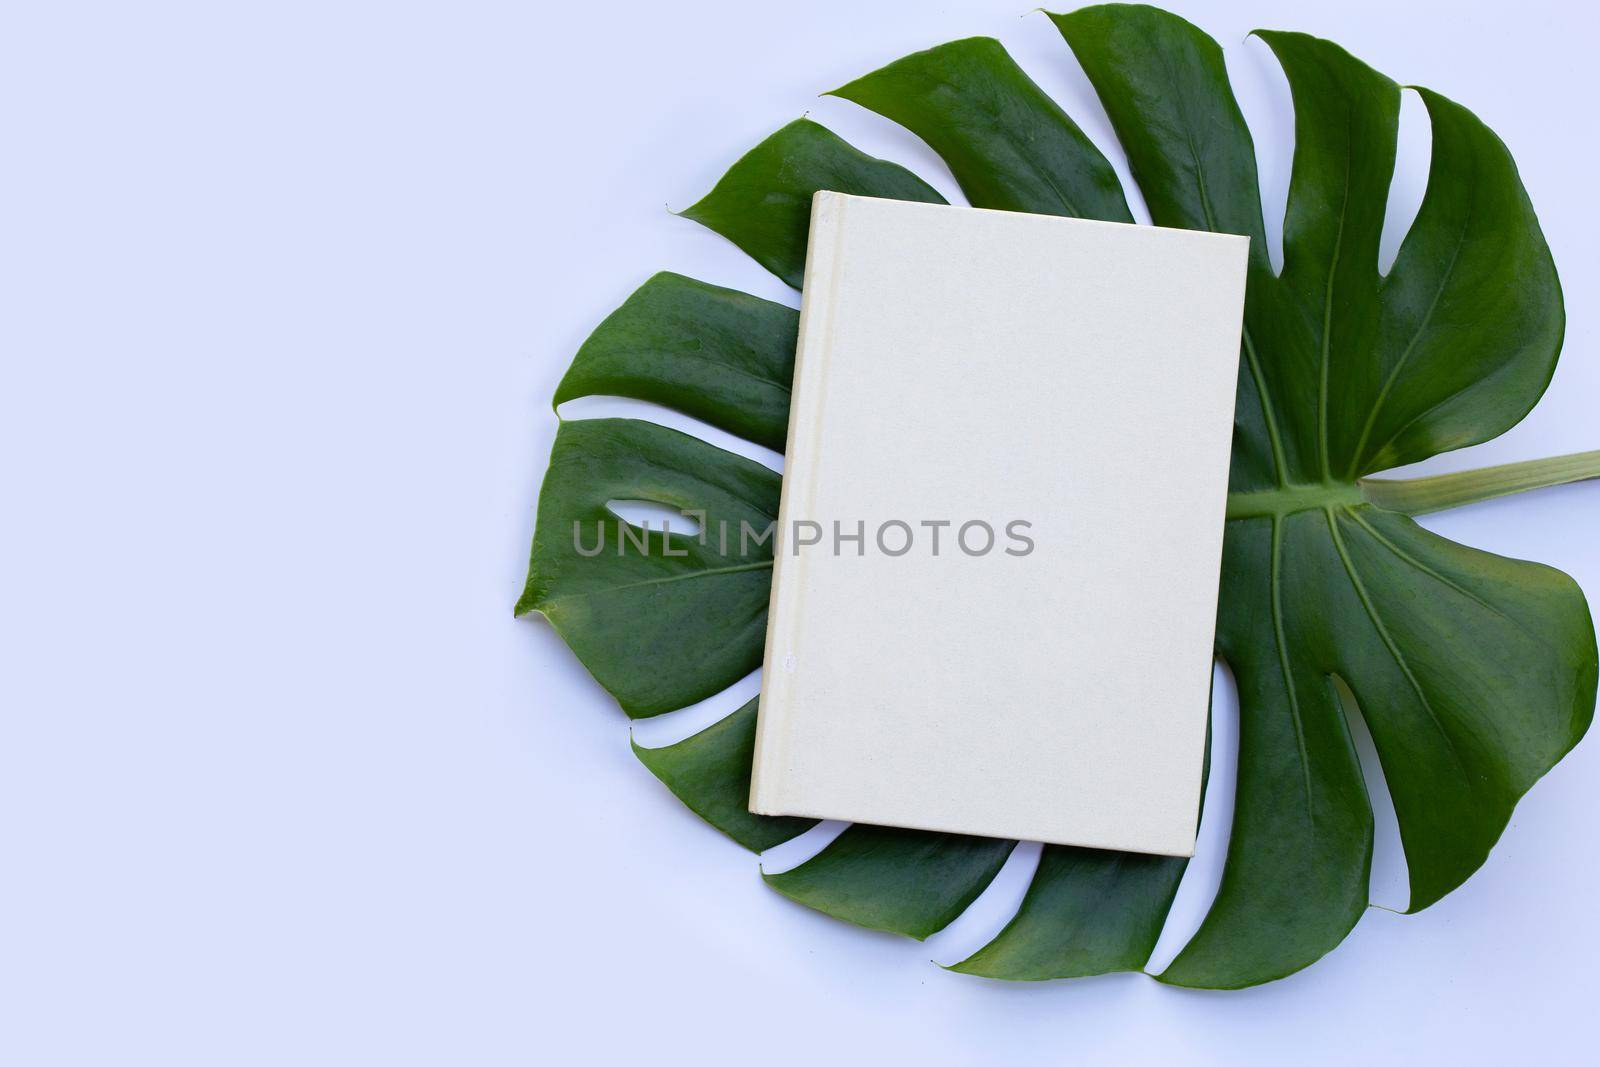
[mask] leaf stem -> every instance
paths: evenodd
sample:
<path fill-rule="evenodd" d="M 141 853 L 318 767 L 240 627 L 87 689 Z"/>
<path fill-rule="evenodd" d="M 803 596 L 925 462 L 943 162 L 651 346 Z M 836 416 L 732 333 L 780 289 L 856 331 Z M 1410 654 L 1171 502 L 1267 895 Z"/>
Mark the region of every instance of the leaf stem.
<path fill-rule="evenodd" d="M 1363 479 L 1358 482 L 1363 498 L 1381 508 L 1415 516 L 1529 490 L 1600 477 L 1600 450 L 1591 451 L 1414 479 Z"/>

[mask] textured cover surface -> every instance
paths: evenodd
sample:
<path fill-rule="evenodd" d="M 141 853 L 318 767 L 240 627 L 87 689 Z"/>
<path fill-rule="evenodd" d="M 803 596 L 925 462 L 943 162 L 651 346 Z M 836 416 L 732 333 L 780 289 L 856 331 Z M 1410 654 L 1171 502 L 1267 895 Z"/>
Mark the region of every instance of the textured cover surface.
<path fill-rule="evenodd" d="M 1191 854 L 1198 811 L 1247 248 L 1243 237 L 818 193 L 813 207 L 751 798 L 752 811 L 1175 855 Z"/>

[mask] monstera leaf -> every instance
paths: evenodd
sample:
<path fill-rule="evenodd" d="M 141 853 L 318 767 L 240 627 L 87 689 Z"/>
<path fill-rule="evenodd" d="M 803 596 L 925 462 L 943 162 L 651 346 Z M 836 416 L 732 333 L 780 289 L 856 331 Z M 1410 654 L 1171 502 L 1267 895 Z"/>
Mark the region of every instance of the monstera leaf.
<path fill-rule="evenodd" d="M 1564 331 L 1560 290 L 1552 260 L 1508 149 L 1464 107 L 1420 89 L 1432 126 L 1432 165 L 1424 201 L 1389 273 L 1378 271 L 1379 238 L 1395 156 L 1400 87 L 1329 42 L 1294 33 L 1261 33 L 1289 78 L 1297 137 L 1279 273 L 1269 264 L 1252 141 L 1227 81 L 1220 47 L 1188 22 L 1149 7 L 1105 6 L 1052 17 L 1105 107 L 1155 224 L 1246 234 L 1252 239 L 1216 649 L 1237 679 L 1241 714 L 1235 818 L 1219 893 L 1202 925 L 1159 980 L 1222 989 L 1273 980 L 1307 965 L 1340 943 L 1366 908 L 1374 819 L 1342 701 L 1366 720 L 1393 798 L 1410 873 L 1412 911 L 1434 903 L 1480 867 L 1522 794 L 1584 735 L 1597 691 L 1595 632 L 1581 590 L 1559 571 L 1462 547 L 1418 527 L 1408 515 L 1600 472 L 1600 453 L 1410 482 L 1373 480 L 1370 474 L 1492 438 L 1522 419 L 1549 383 Z M 563 422 L 542 492 L 528 586 L 517 610 L 542 612 L 631 717 L 659 715 L 721 691 L 761 663 L 771 556 L 681 532 L 617 530 L 651 551 L 598 554 L 572 537 L 573 523 L 610 519 L 609 500 L 645 500 L 696 512 L 706 528 L 774 518 L 780 479 L 767 468 L 665 428 L 629 419 Z M 903 125 L 933 147 L 974 206 L 1132 221 L 1114 170 L 1068 115 L 991 40 L 970 38 L 909 56 L 834 92 Z M 782 447 L 797 323 L 792 309 L 674 275 L 656 275 L 596 330 L 579 352 L 555 400 L 605 393 L 654 401 L 763 445 Z M 1048 846 L 1015 919 L 957 970 L 1002 978 L 1039 979 L 1144 969 L 1184 870 L 1184 860 Z M 784 895 L 854 923 L 923 938 L 952 921 L 996 875 L 1013 843 L 855 825 L 806 863 L 766 879 Z M 783 280 L 800 285 L 811 194 L 818 189 L 933 202 L 940 196 L 906 169 L 862 154 L 819 125 L 799 120 L 749 152 L 687 215 L 727 237 Z M 755 703 L 697 735 L 639 758 L 699 815 L 748 848 L 762 850 L 806 830 L 805 820 L 757 818 L 746 811 Z"/>

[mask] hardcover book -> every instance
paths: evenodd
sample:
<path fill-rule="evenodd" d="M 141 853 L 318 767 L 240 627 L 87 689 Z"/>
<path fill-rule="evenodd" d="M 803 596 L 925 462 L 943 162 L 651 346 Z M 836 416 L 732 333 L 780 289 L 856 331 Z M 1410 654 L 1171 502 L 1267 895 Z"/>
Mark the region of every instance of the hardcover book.
<path fill-rule="evenodd" d="M 1246 269 L 1246 237 L 818 193 L 813 202 L 750 802 L 751 811 L 1171 855 L 1192 854 L 1202 785 L 1216 608 Z"/>

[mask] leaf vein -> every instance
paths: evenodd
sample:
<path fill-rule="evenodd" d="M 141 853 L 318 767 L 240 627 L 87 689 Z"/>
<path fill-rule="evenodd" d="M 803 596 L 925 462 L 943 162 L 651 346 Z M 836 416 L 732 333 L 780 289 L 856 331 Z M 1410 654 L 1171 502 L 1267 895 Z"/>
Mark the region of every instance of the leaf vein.
<path fill-rule="evenodd" d="M 1345 176 L 1332 256 L 1324 291 L 1323 321 L 1319 380 L 1318 423 L 1321 466 L 1324 480 L 1332 480 L 1328 443 L 1329 368 L 1331 353 L 1332 314 L 1334 289 L 1342 253 L 1342 246 L 1349 205 L 1351 160 L 1350 135 L 1350 120 L 1347 115 L 1346 131 Z"/>
<path fill-rule="evenodd" d="M 1288 655 L 1281 600 L 1281 518 L 1274 516 L 1272 522 L 1269 584 L 1272 620 L 1279 663 L 1289 699 L 1291 717 L 1302 769 L 1303 785 L 1308 819 L 1315 834 L 1316 818 L 1312 795 L 1309 755 L 1305 741 L 1297 691 Z"/>
<path fill-rule="evenodd" d="M 1346 507 L 1342 509 L 1371 536 L 1401 560 L 1478 604 L 1478 605 L 1521 628 L 1521 624 L 1473 592 L 1402 549 L 1374 527 L 1354 508 Z"/>
<path fill-rule="evenodd" d="M 649 579 L 597 589 L 571 592 L 543 600 L 541 604 L 552 605 L 565 600 L 578 599 L 698 578 L 710 577 L 771 568 L 774 562 L 768 561 L 704 569 L 681 574 Z"/>
<path fill-rule="evenodd" d="M 1456 266 L 1465 243 L 1469 223 L 1463 221 L 1456 245 L 1428 307 L 1416 331 L 1387 377 L 1369 412 L 1356 446 L 1352 454 L 1346 477 L 1351 480 L 1356 476 L 1364 450 L 1381 411 L 1392 389 L 1421 338 L 1425 333 Z"/>
<path fill-rule="evenodd" d="M 1326 508 L 1324 512 L 1336 550 L 1362 606 L 1377 634 L 1430 719 L 1435 729 L 1444 741 L 1464 779 L 1471 777 L 1454 739 L 1445 728 L 1405 657 L 1383 622 L 1348 553 L 1338 529 L 1334 509 Z"/>

